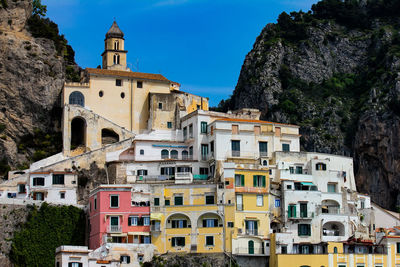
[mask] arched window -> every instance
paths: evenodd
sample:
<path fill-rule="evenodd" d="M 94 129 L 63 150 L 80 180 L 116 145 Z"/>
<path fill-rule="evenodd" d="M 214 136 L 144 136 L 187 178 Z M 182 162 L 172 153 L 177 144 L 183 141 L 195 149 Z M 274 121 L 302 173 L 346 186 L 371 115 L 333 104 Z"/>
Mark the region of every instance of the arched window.
<path fill-rule="evenodd" d="M 254 241 L 250 240 L 249 242 L 248 240 L 248 254 L 254 254 Z"/>
<path fill-rule="evenodd" d="M 113 63 L 116 64 L 120 64 L 120 56 L 117 54 L 115 54 L 113 58 Z"/>
<path fill-rule="evenodd" d="M 172 150 L 171 153 L 171 158 L 174 159 L 178 159 L 178 151 L 174 150 Z"/>
<path fill-rule="evenodd" d="M 263 160 L 263 166 L 268 166 L 268 164 L 267 160 Z"/>
<path fill-rule="evenodd" d="M 77 91 L 73 91 L 69 96 L 69 104 L 84 106 L 84 96 L 81 92 Z"/>
<path fill-rule="evenodd" d="M 77 117 L 72 120 L 71 125 L 71 149 L 74 149 L 80 146 L 85 146 L 86 141 L 86 123 L 84 119 Z"/>
<path fill-rule="evenodd" d="M 337 254 L 338 252 L 338 251 L 337 247 L 334 247 L 334 253 Z"/>
<path fill-rule="evenodd" d="M 164 159 L 168 159 L 169 157 L 169 151 L 165 149 L 164 148 L 161 152 L 161 158 Z"/>
<path fill-rule="evenodd" d="M 182 160 L 188 160 L 188 151 L 184 150 L 183 152 L 182 150 Z"/>
<path fill-rule="evenodd" d="M 326 169 L 326 164 L 322 163 L 317 163 L 316 166 L 316 170 L 323 171 L 321 170 L 325 171 Z"/>
<path fill-rule="evenodd" d="M 119 50 L 119 41 L 115 41 L 114 44 L 114 50 Z"/>

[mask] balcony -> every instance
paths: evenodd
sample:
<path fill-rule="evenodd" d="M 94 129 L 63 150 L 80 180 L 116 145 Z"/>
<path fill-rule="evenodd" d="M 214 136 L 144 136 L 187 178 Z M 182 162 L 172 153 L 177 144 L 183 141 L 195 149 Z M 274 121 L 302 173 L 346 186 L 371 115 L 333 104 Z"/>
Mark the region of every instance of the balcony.
<path fill-rule="evenodd" d="M 288 215 L 288 219 L 291 220 L 310 220 L 314 218 L 314 212 L 298 212 L 295 214 Z"/>
<path fill-rule="evenodd" d="M 262 247 L 250 248 L 252 247 L 237 247 L 235 248 L 234 249 L 234 254 L 248 255 L 250 256 L 252 255 L 257 256 L 261 256 L 265 255 L 264 251 Z"/>
<path fill-rule="evenodd" d="M 160 225 L 151 225 L 150 230 L 152 232 L 161 232 L 161 228 Z"/>
<path fill-rule="evenodd" d="M 232 157 L 240 157 L 240 150 L 232 150 Z"/>
<path fill-rule="evenodd" d="M 260 151 L 260 157 L 268 157 L 268 152 L 264 152 Z"/>
<path fill-rule="evenodd" d="M 193 177 L 192 173 L 188 172 L 177 172 L 175 175 L 175 183 L 178 184 L 191 183 L 193 181 Z"/>
<path fill-rule="evenodd" d="M 246 235 L 250 235 L 257 236 L 258 234 L 258 229 L 246 229 L 245 232 Z"/>
<path fill-rule="evenodd" d="M 107 232 L 110 233 L 121 233 L 122 231 L 122 226 L 120 225 L 109 225 L 107 229 Z"/>

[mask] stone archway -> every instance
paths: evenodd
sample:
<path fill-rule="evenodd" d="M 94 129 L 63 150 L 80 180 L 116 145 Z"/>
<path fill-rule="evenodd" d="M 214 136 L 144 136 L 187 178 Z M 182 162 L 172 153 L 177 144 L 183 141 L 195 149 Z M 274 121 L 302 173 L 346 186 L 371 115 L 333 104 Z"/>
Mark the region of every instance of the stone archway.
<path fill-rule="evenodd" d="M 71 150 L 75 149 L 78 147 L 86 147 L 86 122 L 83 118 L 77 117 L 75 117 L 71 122 Z"/>
<path fill-rule="evenodd" d="M 114 143 L 119 142 L 119 135 L 114 131 L 113 130 L 104 128 L 101 132 L 101 141 L 103 146 L 105 145 Z"/>

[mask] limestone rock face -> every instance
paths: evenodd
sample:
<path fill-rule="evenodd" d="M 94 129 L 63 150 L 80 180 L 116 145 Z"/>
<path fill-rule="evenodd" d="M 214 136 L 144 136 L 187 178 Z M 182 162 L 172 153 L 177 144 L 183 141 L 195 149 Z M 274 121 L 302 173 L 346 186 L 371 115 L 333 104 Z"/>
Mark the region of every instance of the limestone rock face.
<path fill-rule="evenodd" d="M 7 158 L 9 165 L 14 166 L 27 160 L 26 155 L 22 153 L 18 154 L 17 146 L 21 137 L 30 133 L 36 128 L 46 132 L 58 127 L 60 114 L 52 116 L 55 107 L 59 106 L 58 102 L 65 78 L 65 66 L 63 58 L 57 55 L 53 41 L 40 38 L 33 38 L 27 30 L 27 20 L 32 12 L 32 1 L 7 1 L 9 7 L 0 9 L 0 122 L 3 126 L 0 135 L 0 156 Z"/>
<path fill-rule="evenodd" d="M 400 111 L 400 28 L 398 19 L 390 20 L 379 18 L 371 18 L 369 28 L 355 27 L 338 23 L 333 19 L 325 20 L 319 19 L 304 23 L 305 33 L 296 40 L 290 40 L 280 24 L 268 24 L 257 38 L 252 49 L 245 58 L 236 87 L 231 98 L 219 104 L 219 108 L 224 111 L 242 108 L 257 108 L 261 110 L 263 119 L 300 125 L 302 150 L 353 156 L 355 161 L 356 179 L 359 191 L 370 194 L 373 201 L 382 206 L 393 210 L 400 205 L 400 177 L 399 173 L 400 161 L 399 131 Z"/>

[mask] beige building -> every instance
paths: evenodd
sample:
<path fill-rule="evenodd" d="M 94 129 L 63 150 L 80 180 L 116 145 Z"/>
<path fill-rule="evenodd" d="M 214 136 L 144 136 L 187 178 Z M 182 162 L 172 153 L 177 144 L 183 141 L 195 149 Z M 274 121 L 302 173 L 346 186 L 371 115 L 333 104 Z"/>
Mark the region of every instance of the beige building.
<path fill-rule="evenodd" d="M 197 109 L 208 110 L 208 99 L 180 91 L 180 84 L 169 80 L 160 74 L 133 72 L 127 67 L 127 52 L 124 48 L 124 35 L 115 21 L 105 36 L 105 49 L 102 55 L 102 69 L 86 68 L 85 74 L 80 83 L 66 83 L 62 95 L 63 111 L 63 132 L 64 142 L 63 147 L 65 156 L 71 156 L 98 149 L 106 145 L 130 138 L 136 134 L 159 129 L 174 129 L 179 127 L 179 118 Z"/>

